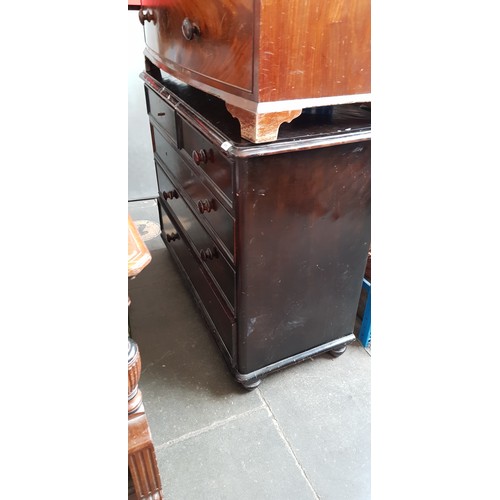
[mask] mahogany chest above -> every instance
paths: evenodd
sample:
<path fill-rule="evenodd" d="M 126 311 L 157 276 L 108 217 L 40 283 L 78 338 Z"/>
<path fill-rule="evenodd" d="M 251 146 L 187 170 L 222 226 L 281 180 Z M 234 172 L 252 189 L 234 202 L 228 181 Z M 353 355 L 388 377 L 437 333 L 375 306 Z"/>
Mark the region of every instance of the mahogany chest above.
<path fill-rule="evenodd" d="M 279 126 L 299 116 L 304 108 L 370 101 L 371 57 L 371 0 L 143 0 L 139 18 L 144 27 L 145 45 L 145 56 L 153 65 L 192 86 L 218 97 L 224 101 L 227 109 L 240 123 L 242 137 L 254 143 L 276 141 Z"/>

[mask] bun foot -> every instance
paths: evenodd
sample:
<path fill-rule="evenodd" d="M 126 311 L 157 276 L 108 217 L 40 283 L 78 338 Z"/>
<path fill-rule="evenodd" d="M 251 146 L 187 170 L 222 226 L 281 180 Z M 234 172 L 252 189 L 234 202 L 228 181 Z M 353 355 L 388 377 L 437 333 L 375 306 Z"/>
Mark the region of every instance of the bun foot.
<path fill-rule="evenodd" d="M 348 346 L 344 346 L 341 348 L 337 349 L 333 349 L 329 351 L 330 353 L 334 358 L 338 358 L 340 356 L 346 351 L 347 347 Z"/>
<path fill-rule="evenodd" d="M 251 391 L 258 387 L 261 383 L 261 380 L 259 379 L 257 380 L 255 380 L 247 382 L 241 382 L 242 386 L 248 391 Z"/>

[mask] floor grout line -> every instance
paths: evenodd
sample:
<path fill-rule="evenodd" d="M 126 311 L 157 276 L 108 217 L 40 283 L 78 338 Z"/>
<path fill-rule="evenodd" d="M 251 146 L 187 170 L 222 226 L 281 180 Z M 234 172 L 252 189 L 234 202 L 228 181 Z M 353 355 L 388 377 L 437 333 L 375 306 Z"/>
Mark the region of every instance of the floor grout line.
<path fill-rule="evenodd" d="M 284 433 L 279 424 L 276 417 L 272 411 L 270 406 L 262 394 L 259 388 L 256 389 L 261 400 L 266 407 L 271 417 L 273 423 L 279 435 L 285 444 L 286 447 L 290 453 L 296 465 L 300 471 L 306 482 L 310 488 L 313 494 L 315 499 L 320 500 L 319 496 L 315 490 L 304 469 L 298 460 L 298 459 Z"/>
<path fill-rule="evenodd" d="M 161 450 L 170 447 L 174 445 L 205 433 L 215 429 L 228 423 L 245 417 L 259 410 L 266 409 L 266 405 L 261 405 L 261 406 L 248 410 L 245 412 L 235 415 L 233 415 L 227 418 L 222 420 L 216 421 L 209 425 L 200 429 L 190 432 L 159 445 L 155 445 L 156 450 Z"/>

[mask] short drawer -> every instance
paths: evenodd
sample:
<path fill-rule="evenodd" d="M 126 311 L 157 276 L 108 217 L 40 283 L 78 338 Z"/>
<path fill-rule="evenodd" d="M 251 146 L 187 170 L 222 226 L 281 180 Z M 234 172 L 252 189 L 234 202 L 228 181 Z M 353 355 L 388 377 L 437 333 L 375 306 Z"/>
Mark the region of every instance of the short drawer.
<path fill-rule="evenodd" d="M 184 238 L 179 235 L 175 226 L 164 208 L 160 203 L 160 220 L 162 232 L 162 238 L 169 249 L 177 258 L 178 262 L 188 279 L 197 296 L 199 303 L 213 325 L 231 357 L 235 356 L 234 345 L 234 340 L 236 323 L 234 317 L 226 308 L 216 292 L 212 287 L 209 280 L 205 275 L 197 260 L 191 252 L 189 247 Z"/>
<path fill-rule="evenodd" d="M 189 161 L 198 166 L 222 192 L 227 198 L 231 206 L 233 206 L 233 186 L 232 177 L 233 167 L 231 162 L 224 156 L 219 151 L 214 145 L 198 132 L 190 125 L 186 121 L 182 120 L 182 146 L 185 151 L 185 155 L 189 157 Z"/>
<path fill-rule="evenodd" d="M 154 92 L 145 86 L 146 92 L 146 96 L 147 110 L 150 116 L 155 119 L 168 135 L 176 142 L 177 140 L 175 114 L 175 110 L 171 107 Z"/>
<path fill-rule="evenodd" d="M 200 223 L 189 207 L 185 202 L 178 194 L 174 186 L 164 173 L 161 168 L 157 167 L 158 178 L 163 201 L 172 211 L 194 246 L 195 251 L 200 260 L 212 276 L 234 310 L 235 302 L 234 295 L 235 285 L 235 273 L 214 241 Z M 163 193 L 170 193 L 169 196 L 164 196 Z"/>
<path fill-rule="evenodd" d="M 186 201 L 213 230 L 216 235 L 232 256 L 234 256 L 234 220 L 231 215 L 205 185 L 201 183 L 199 179 L 179 156 L 171 146 L 163 139 L 163 143 L 156 137 L 161 135 L 157 132 L 155 136 L 155 144 L 158 149 L 158 157 L 166 159 L 165 164 L 166 170 L 172 174 L 189 197 Z M 162 170 L 158 174 L 158 179 L 160 190 L 160 196 L 170 196 L 162 193 L 170 191 L 162 188 Z"/>

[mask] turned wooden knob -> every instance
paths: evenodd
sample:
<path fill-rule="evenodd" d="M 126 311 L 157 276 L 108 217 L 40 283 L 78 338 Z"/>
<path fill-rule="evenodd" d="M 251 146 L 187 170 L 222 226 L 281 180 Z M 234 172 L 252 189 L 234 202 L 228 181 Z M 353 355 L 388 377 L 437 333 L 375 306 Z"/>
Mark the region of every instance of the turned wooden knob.
<path fill-rule="evenodd" d="M 180 239 L 180 237 L 178 233 L 173 232 L 169 234 L 168 233 L 166 237 L 168 242 L 170 242 L 174 241 L 178 239 Z"/>
<path fill-rule="evenodd" d="M 178 193 L 175 189 L 167 192 L 165 191 L 162 192 L 163 197 L 165 200 L 170 199 L 175 199 L 179 198 L 179 194 Z"/>
<path fill-rule="evenodd" d="M 189 18 L 185 18 L 182 24 L 182 33 L 186 40 L 191 40 L 196 36 L 200 36 L 201 34 L 199 26 L 191 21 Z"/>
<path fill-rule="evenodd" d="M 209 248 L 205 250 L 201 250 L 200 252 L 200 256 L 203 261 L 206 261 L 207 259 L 211 260 L 215 258 L 218 258 L 219 254 L 219 253 L 216 247 L 214 247 L 212 251 L 210 248 Z"/>
<path fill-rule="evenodd" d="M 192 156 L 192 157 L 194 161 L 198 166 L 200 163 L 205 163 L 205 165 L 209 161 L 213 162 L 214 160 L 214 153 L 212 149 L 209 149 L 208 152 L 204 149 L 201 149 L 197 151 L 193 149 Z"/>
<path fill-rule="evenodd" d="M 147 9 L 145 10 L 140 9 L 139 12 L 139 20 L 143 26 L 145 21 L 156 21 L 155 13 L 154 12 Z"/>
<path fill-rule="evenodd" d="M 201 214 L 205 212 L 209 212 L 212 210 L 216 210 L 215 198 L 210 200 L 204 199 L 205 200 L 200 200 L 198 203 L 198 208 Z"/>

